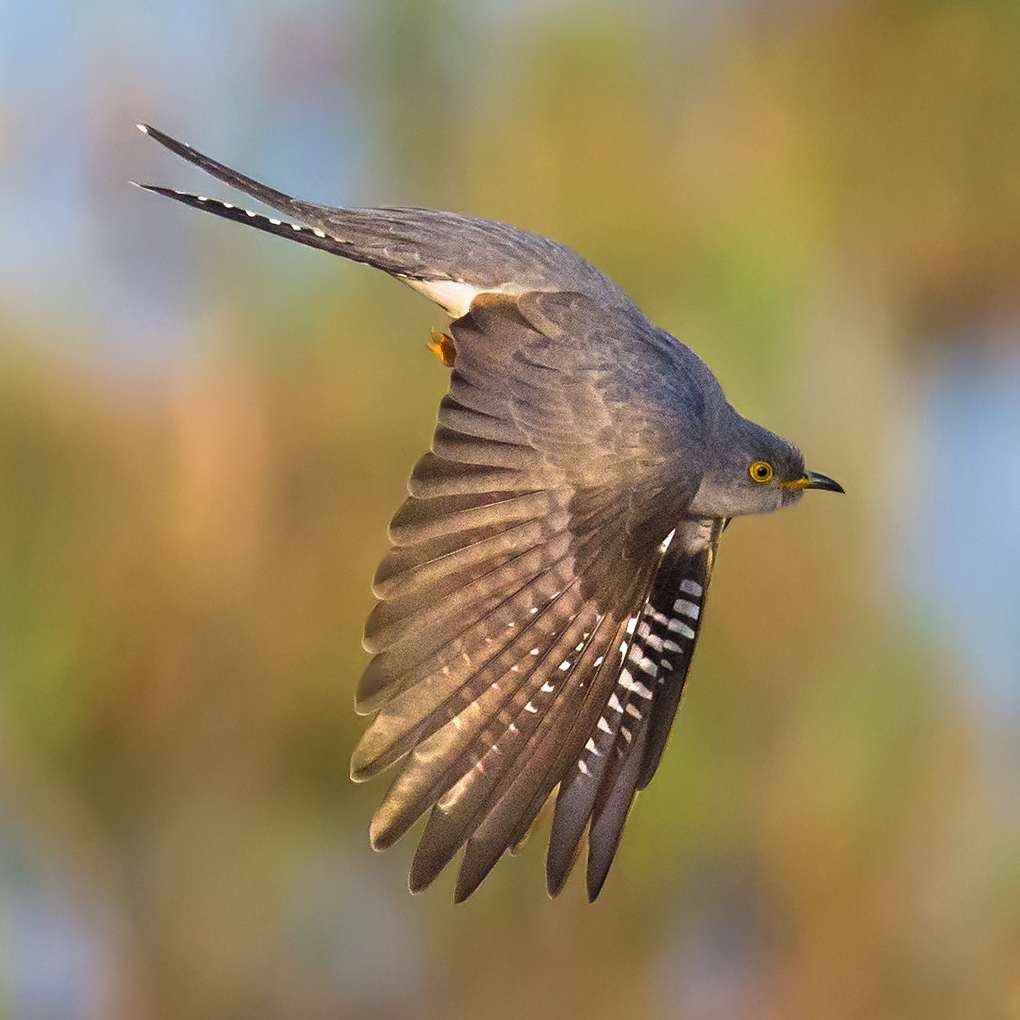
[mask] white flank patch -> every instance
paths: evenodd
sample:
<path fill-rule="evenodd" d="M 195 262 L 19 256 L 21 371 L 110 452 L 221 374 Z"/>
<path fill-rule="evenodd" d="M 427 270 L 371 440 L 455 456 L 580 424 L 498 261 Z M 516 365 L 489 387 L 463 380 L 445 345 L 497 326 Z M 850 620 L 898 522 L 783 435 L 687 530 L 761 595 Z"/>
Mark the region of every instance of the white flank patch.
<path fill-rule="evenodd" d="M 467 313 L 474 298 L 481 293 L 519 294 L 523 289 L 518 285 L 508 283 L 493 287 L 484 287 L 459 280 L 414 280 L 401 277 L 406 284 L 435 302 L 454 318 L 459 318 Z"/>

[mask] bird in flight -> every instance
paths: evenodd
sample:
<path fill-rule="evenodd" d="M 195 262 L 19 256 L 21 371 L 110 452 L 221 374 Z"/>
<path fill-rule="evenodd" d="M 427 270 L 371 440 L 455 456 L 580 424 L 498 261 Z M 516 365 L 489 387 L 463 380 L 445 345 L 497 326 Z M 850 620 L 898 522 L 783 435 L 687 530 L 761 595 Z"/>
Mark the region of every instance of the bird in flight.
<path fill-rule="evenodd" d="M 356 709 L 375 716 L 352 755 L 351 778 L 361 782 L 392 766 L 399 769 L 370 826 L 372 846 L 387 849 L 429 811 L 411 868 L 409 888 L 422 891 L 464 847 L 454 897 L 469 897 L 503 854 L 519 849 L 546 800 L 556 791 L 547 858 L 547 889 L 554 897 L 563 888 L 587 831 L 587 893 L 593 901 L 602 889 L 635 794 L 649 784 L 660 762 L 688 675 L 720 536 L 733 516 L 772 511 L 796 503 L 807 488 L 843 492 L 833 479 L 806 469 L 798 448 L 735 412 L 706 364 L 674 337 L 651 324 L 616 284 L 567 246 L 506 224 L 456 213 L 416 208 L 336 208 L 297 200 L 223 165 L 150 126 L 139 129 L 179 156 L 280 214 L 268 216 L 216 199 L 151 185 L 142 188 L 188 205 L 382 270 L 438 303 L 454 321 L 429 344 L 452 371 L 431 446 L 411 472 L 408 497 L 389 524 L 391 549 L 378 568 L 363 646 L 373 655 L 357 687 Z"/>

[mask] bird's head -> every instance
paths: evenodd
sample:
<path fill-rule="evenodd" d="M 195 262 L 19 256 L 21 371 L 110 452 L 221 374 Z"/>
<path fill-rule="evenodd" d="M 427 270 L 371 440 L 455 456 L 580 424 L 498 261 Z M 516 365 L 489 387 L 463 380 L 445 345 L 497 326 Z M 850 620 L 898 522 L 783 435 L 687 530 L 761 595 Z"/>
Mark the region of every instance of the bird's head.
<path fill-rule="evenodd" d="M 733 413 L 715 431 L 701 485 L 690 507 L 693 514 L 715 518 L 769 512 L 791 505 L 799 500 L 805 489 L 845 492 L 839 483 L 824 475 L 805 469 L 803 456 L 797 447 L 766 429 Z"/>

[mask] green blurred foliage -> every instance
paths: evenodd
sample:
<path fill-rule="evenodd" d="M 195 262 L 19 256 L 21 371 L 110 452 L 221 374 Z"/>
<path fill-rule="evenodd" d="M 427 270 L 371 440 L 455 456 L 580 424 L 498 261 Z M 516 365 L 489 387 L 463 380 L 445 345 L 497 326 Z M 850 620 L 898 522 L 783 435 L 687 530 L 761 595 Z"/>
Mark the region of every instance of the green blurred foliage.
<path fill-rule="evenodd" d="M 888 525 L 898 503 L 891 437 L 913 413 L 910 371 L 936 338 L 1016 310 L 1020 258 L 1020 10 L 1013 3 L 879 3 L 563 6 L 546 16 L 506 17 L 498 41 L 471 45 L 462 4 L 382 2 L 366 9 L 362 30 L 374 78 L 366 101 L 382 132 L 376 158 L 395 191 L 372 201 L 445 206 L 511 221 L 570 243 L 622 283 L 653 320 L 683 338 L 714 368 L 738 409 L 803 444 L 809 463 L 846 483 L 846 499 L 815 498 L 787 515 L 736 522 L 726 536 L 690 688 L 659 776 L 639 801 L 601 901 L 589 908 L 576 878 L 556 904 L 543 895 L 543 822 L 519 859 L 502 863 L 468 904 L 452 907 L 452 874 L 414 901 L 404 891 L 411 841 L 380 858 L 367 851 L 367 824 L 383 783 L 352 787 L 346 764 L 363 724 L 350 711 L 370 582 L 411 465 L 427 444 L 446 373 L 423 345 L 443 316 L 389 280 L 194 218 L 204 313 L 188 354 L 154 377 L 116 376 L 15 323 L 0 321 L 0 798 L 56 866 L 115 918 L 118 986 L 107 1017 L 619 1017 L 1020 1017 L 1020 865 L 980 754 L 982 735 L 936 642 L 912 629 L 891 590 Z"/>

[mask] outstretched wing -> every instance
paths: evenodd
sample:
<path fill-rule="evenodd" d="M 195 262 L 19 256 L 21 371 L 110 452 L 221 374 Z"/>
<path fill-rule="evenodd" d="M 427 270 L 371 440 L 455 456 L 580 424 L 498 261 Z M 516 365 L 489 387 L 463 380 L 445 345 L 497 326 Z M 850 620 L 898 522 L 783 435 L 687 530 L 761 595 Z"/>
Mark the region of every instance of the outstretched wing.
<path fill-rule="evenodd" d="M 661 334 L 638 317 L 611 314 L 581 294 L 529 293 L 517 299 L 483 294 L 451 329 L 456 350 L 450 392 L 441 405 L 433 446 L 411 475 L 410 496 L 391 522 L 393 549 L 380 566 L 374 587 L 380 602 L 367 621 L 365 644 L 375 654 L 359 685 L 359 710 L 378 712 L 352 757 L 352 777 L 361 781 L 404 758 L 403 764 L 371 826 L 374 847 L 389 847 L 426 809 L 433 808 L 412 865 L 411 889 L 426 887 L 466 842 L 456 897 L 468 896 L 504 851 L 518 844 L 554 787 L 574 768 L 619 682 L 628 623 L 644 604 L 661 560 L 663 541 L 684 513 L 700 482 L 695 445 L 704 428 L 676 388 L 684 385 Z M 673 384 L 647 386 L 648 374 Z"/>

